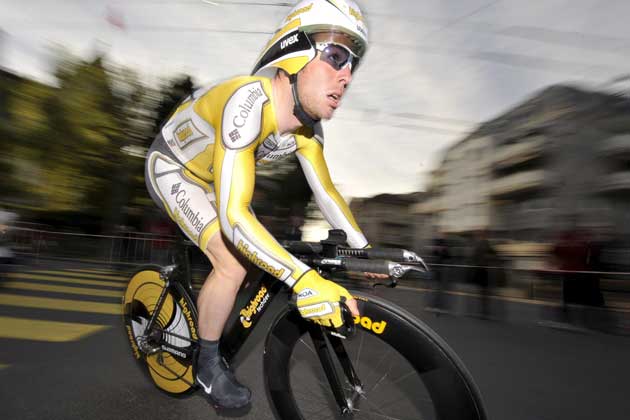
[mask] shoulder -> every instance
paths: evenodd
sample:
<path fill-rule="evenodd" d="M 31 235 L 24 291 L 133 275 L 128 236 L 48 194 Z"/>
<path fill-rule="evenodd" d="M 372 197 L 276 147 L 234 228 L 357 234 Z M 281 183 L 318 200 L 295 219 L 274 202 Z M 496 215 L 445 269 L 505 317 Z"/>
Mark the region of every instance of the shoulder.
<path fill-rule="evenodd" d="M 217 81 L 204 88 L 199 89 L 195 91 L 192 97 L 196 102 L 198 106 L 209 106 L 223 108 L 231 99 L 242 97 L 244 93 L 251 89 L 255 91 L 260 89 L 261 96 L 270 97 L 271 91 L 271 84 L 269 79 L 263 77 L 247 76 L 238 76 L 227 79 Z M 250 94 L 249 91 L 246 96 Z"/>
<path fill-rule="evenodd" d="M 268 79 L 260 77 L 242 76 L 225 81 L 217 86 L 212 99 L 214 106 L 221 106 L 218 113 L 221 117 L 221 130 L 223 145 L 229 149 L 242 149 L 256 141 L 261 134 L 264 120 L 264 114 L 269 111 L 270 107 L 264 106 L 271 102 L 271 85 Z"/>

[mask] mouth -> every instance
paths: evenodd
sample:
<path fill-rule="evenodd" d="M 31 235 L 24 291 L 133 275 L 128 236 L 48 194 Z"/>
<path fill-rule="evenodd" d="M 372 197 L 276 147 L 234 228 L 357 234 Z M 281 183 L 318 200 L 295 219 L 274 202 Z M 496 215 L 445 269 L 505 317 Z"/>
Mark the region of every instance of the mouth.
<path fill-rule="evenodd" d="M 336 109 L 339 106 L 341 98 L 342 95 L 335 93 L 334 93 L 327 95 L 327 96 L 332 105 L 332 107 Z"/>

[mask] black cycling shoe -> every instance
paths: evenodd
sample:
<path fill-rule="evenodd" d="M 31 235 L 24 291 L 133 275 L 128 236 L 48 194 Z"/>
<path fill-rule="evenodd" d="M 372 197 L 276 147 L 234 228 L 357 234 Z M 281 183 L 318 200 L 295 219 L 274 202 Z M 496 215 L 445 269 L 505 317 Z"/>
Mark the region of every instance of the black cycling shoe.
<path fill-rule="evenodd" d="M 204 394 L 207 398 L 215 407 L 220 408 L 234 409 L 243 407 L 250 403 L 251 399 L 251 391 L 237 381 L 234 375 L 225 364 L 222 360 L 213 365 L 200 367 L 196 378 L 196 382 L 201 388 Z"/>

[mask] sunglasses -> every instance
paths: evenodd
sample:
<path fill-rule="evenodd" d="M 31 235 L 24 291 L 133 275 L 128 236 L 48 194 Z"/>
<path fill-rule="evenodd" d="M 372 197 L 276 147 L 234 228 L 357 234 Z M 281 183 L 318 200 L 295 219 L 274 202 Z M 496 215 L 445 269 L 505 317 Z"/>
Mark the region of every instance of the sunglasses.
<path fill-rule="evenodd" d="M 349 65 L 352 74 L 357 69 L 361 58 L 355 54 L 346 46 L 342 44 L 331 42 L 322 42 L 320 43 L 316 43 L 315 48 L 316 50 L 321 52 L 320 59 L 324 61 L 338 71 Z"/>

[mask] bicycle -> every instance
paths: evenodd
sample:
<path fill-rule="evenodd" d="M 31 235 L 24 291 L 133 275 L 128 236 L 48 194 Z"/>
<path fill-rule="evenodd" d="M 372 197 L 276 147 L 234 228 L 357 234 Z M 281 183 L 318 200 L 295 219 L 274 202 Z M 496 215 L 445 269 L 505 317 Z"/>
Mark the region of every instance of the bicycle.
<path fill-rule="evenodd" d="M 270 405 L 277 419 L 302 419 L 323 418 L 352 419 L 357 418 L 486 420 L 486 415 L 480 393 L 470 374 L 453 350 L 431 329 L 408 312 L 381 298 L 351 290 L 358 303 L 361 317 L 353 317 L 343 304 L 344 326 L 338 330 L 322 327 L 301 317 L 291 299 L 275 317 L 266 335 L 263 362 L 265 384 Z M 192 286 L 188 250 L 176 253 L 175 264 L 163 267 L 153 265 L 140 268 L 131 278 L 123 298 L 125 325 L 134 356 L 159 389 L 170 394 L 186 394 L 195 390 L 195 358 L 198 340 L 197 313 Z M 389 287 L 396 287 L 397 279 L 412 271 L 428 271 L 420 258 L 408 251 L 393 249 L 354 249 L 344 247 L 345 235 L 342 231 L 330 231 L 329 238 L 319 243 L 287 242 L 283 244 L 289 251 L 327 277 L 344 271 L 385 273 L 390 275 Z M 284 285 L 266 272 L 261 271 L 240 293 L 248 292 L 244 305 L 235 304 L 236 322 L 226 327 L 220 343 L 221 353 L 228 364 L 234 357 Z"/>

